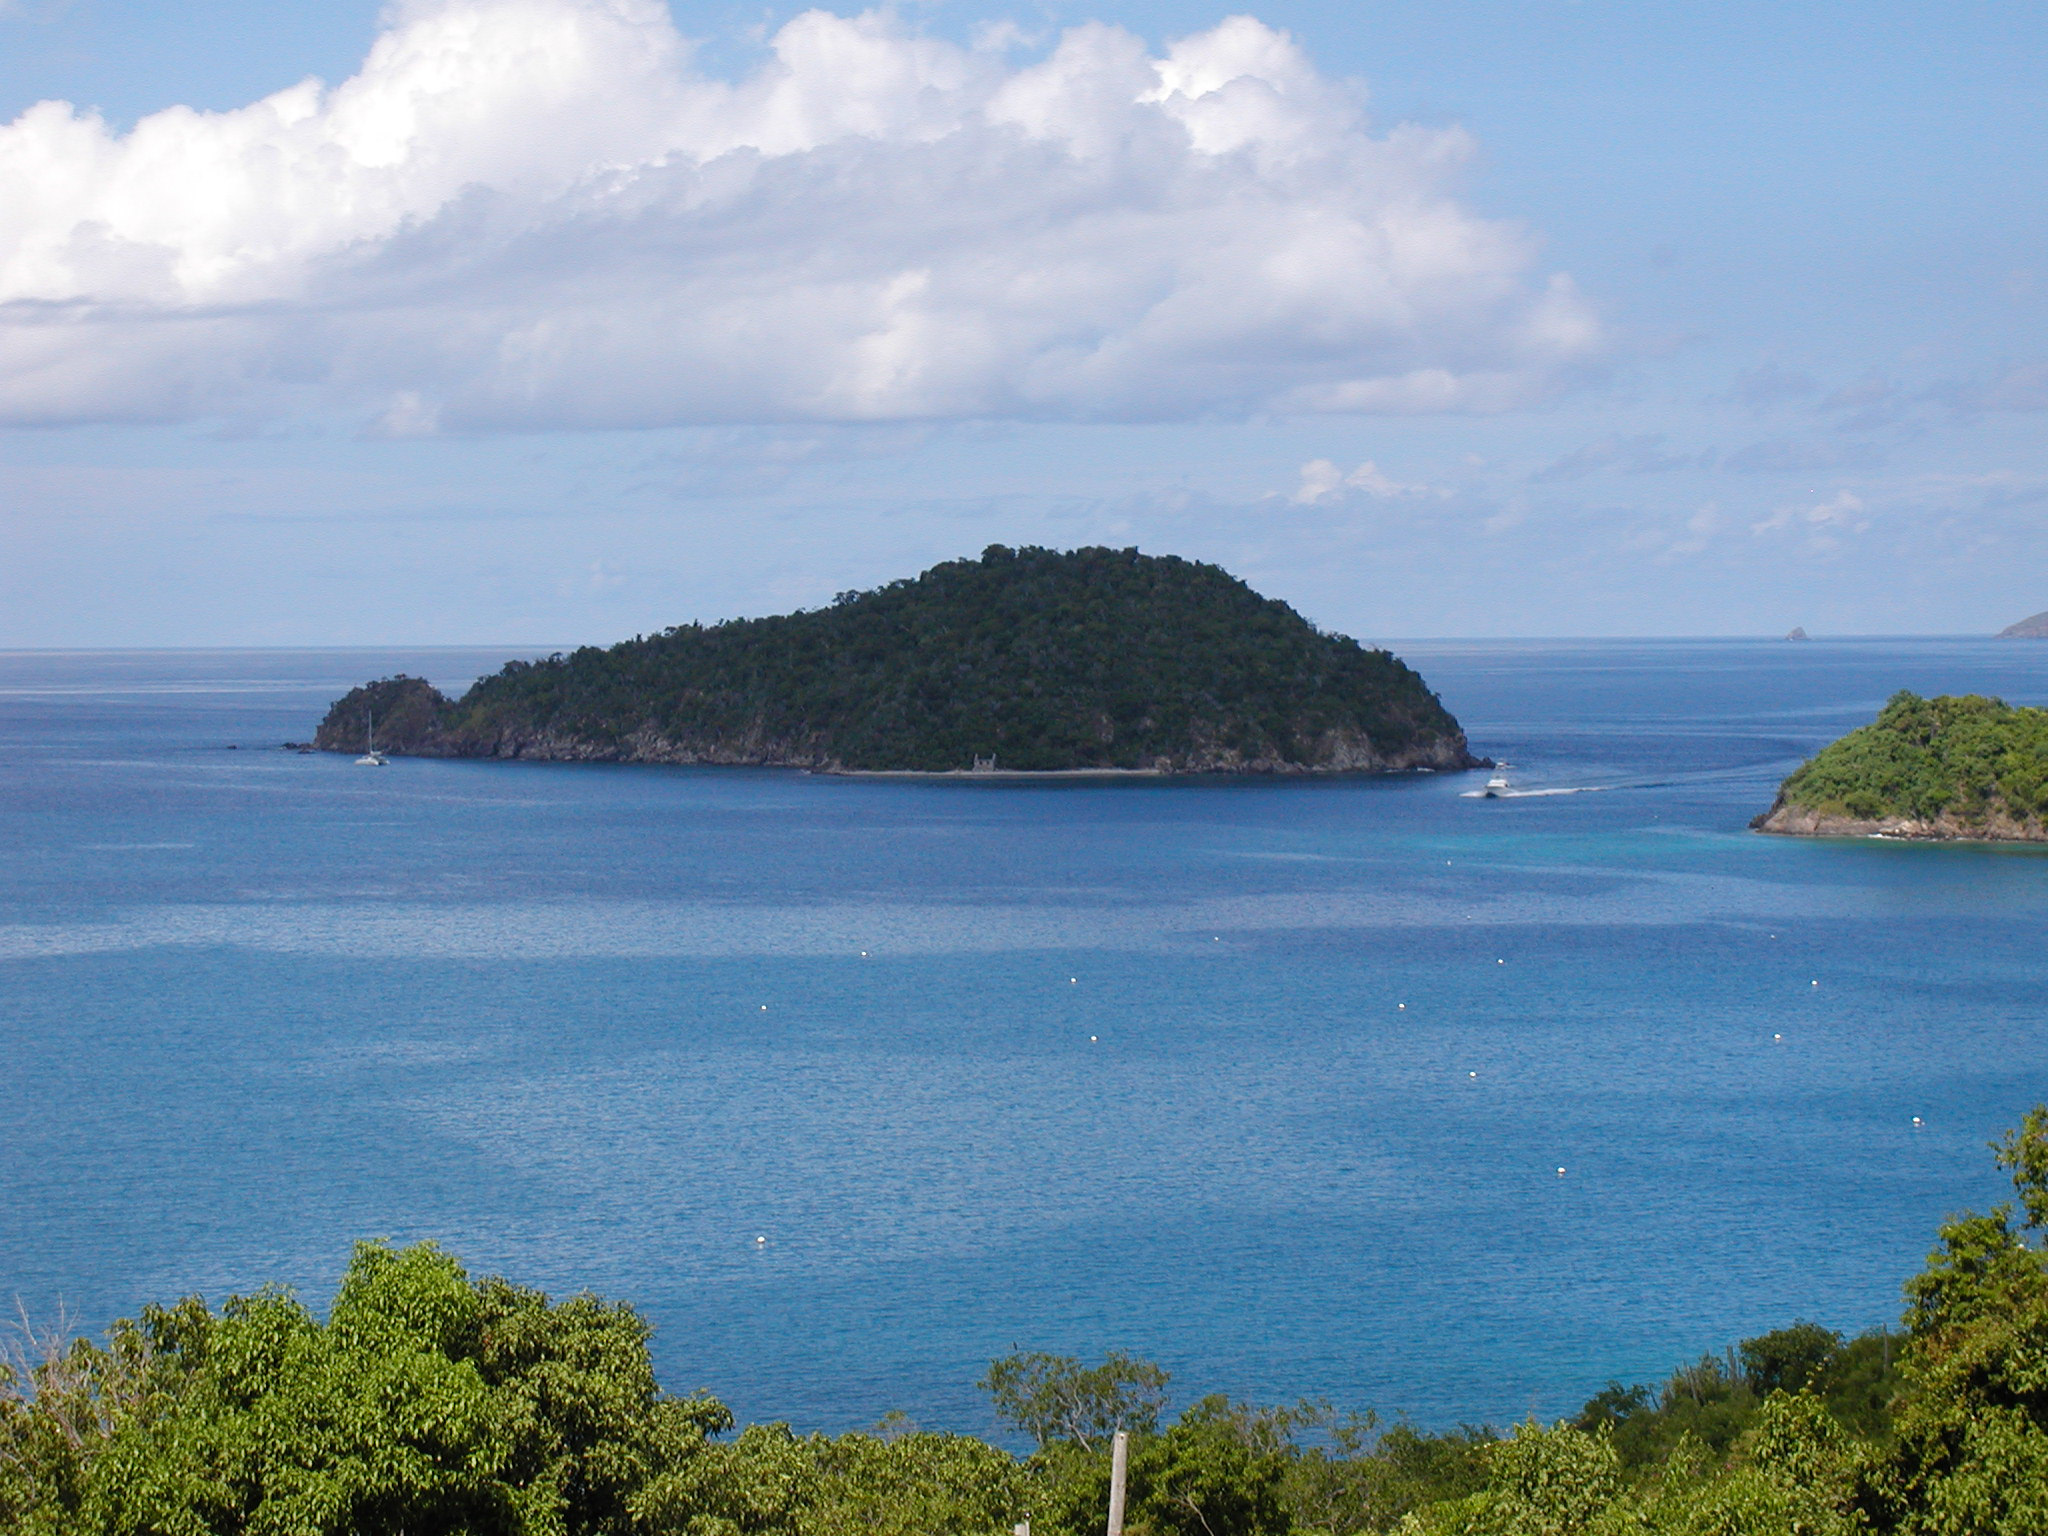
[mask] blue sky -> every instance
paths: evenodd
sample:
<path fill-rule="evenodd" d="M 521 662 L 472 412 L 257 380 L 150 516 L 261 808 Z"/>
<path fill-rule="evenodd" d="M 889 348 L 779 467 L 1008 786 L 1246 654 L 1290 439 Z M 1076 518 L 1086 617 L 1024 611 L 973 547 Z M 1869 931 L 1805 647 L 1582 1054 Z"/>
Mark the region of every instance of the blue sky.
<path fill-rule="evenodd" d="M 1217 560 L 1325 624 L 1369 638 L 1445 635 L 1985 632 L 2048 606 L 2048 47 L 2040 8 L 2016 4 L 1676 5 L 1517 0 L 1248 7 L 1258 26 L 1191 4 L 906 5 L 886 14 L 603 0 L 418 0 L 403 6 L 11 0 L 0 9 L 0 404 L 0 645 L 567 643 L 813 603 L 992 543 L 1117 543 Z"/>

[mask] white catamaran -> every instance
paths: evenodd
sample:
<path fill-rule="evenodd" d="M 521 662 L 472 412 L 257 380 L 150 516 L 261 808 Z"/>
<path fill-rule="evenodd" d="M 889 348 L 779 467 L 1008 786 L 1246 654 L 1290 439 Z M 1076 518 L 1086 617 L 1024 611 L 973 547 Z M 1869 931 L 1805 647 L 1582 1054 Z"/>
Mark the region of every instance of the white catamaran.
<path fill-rule="evenodd" d="M 385 756 L 376 749 L 374 743 L 374 713 L 366 711 L 366 754 L 355 760 L 358 766 L 386 766 L 388 761 Z"/>

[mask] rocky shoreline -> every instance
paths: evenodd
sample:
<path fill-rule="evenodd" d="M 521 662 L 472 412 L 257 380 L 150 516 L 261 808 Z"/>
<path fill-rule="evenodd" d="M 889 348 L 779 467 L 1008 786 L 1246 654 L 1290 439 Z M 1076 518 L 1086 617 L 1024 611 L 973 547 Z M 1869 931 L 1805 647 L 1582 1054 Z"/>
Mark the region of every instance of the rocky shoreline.
<path fill-rule="evenodd" d="M 1826 813 L 1790 803 L 1781 796 L 1771 809 L 1750 821 L 1751 830 L 1772 835 L 1827 838 L 1852 838 L 1942 842 L 2048 843 L 2048 826 L 2038 820 L 2017 820 L 1999 807 L 1981 821 L 1966 821 L 1946 813 L 1931 820 L 1896 817 L 1868 819 Z"/>
<path fill-rule="evenodd" d="M 647 728 L 616 742 L 595 741 L 565 732 L 514 728 L 486 736 L 438 727 L 430 712 L 397 710 L 378 734 L 378 748 L 392 756 L 508 761 L 787 768 L 834 776 L 933 780 L 1166 777 L 1192 774 L 1283 777 L 1461 771 L 1494 766 L 1491 760 L 1471 754 L 1461 733 L 1382 752 L 1361 732 L 1328 732 L 1316 740 L 1308 761 L 1264 755 L 1251 757 L 1223 748 L 1160 756 L 1139 766 L 1084 766 L 1047 770 L 964 768 L 944 770 L 850 768 L 819 744 L 779 739 L 763 734 L 676 740 Z M 353 728 L 353 711 L 337 708 L 317 731 L 311 746 L 323 752 L 358 753 L 365 741 Z"/>
<path fill-rule="evenodd" d="M 1036 770 L 984 769 L 918 770 L 830 768 L 804 771 L 840 778 L 914 781 L 1020 783 L 1047 781 L 1155 779 L 1196 776 L 1323 777 L 1350 775 L 1382 776 L 1405 773 L 1457 772 L 1494 766 L 1492 759 L 1480 758 L 1470 762 L 1445 766 L 1421 763 L 1400 767 L 1343 769 L 1287 763 L 1202 767 L 1088 767 Z"/>

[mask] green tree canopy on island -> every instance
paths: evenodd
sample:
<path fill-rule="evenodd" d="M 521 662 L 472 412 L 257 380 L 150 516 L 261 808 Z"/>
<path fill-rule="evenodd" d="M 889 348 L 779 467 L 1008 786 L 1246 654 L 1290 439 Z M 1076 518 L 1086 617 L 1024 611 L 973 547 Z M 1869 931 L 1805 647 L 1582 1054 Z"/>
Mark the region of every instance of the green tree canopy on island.
<path fill-rule="evenodd" d="M 2048 710 L 2010 706 L 1997 699 L 1974 695 L 1925 698 L 1904 691 L 1894 695 L 1875 720 L 1829 745 L 1784 780 L 1776 806 L 1756 823 L 1766 830 L 1817 830 L 1897 824 L 1898 830 L 1982 836 L 2036 836 L 2048 833 Z"/>
<path fill-rule="evenodd" d="M 977 560 L 956 560 L 811 612 L 674 628 L 655 635 L 505 667 L 450 702 L 420 679 L 392 678 L 357 689 L 333 705 L 314 742 L 327 750 L 360 751 L 373 713 L 383 749 L 417 755 L 745 763 L 862 770 L 967 771 L 978 761 L 1013 770 L 1362 771 L 1473 766 L 1461 728 L 1419 676 L 1390 653 L 1318 630 L 1285 603 L 1263 597 L 1215 565 L 1101 547 L 1070 551 L 992 546 Z"/>

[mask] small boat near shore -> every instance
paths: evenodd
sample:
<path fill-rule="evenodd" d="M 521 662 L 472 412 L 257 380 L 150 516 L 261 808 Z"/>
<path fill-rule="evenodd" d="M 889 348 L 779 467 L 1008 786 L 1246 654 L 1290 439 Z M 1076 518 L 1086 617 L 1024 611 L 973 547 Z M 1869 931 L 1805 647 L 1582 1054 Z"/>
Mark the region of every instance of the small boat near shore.
<path fill-rule="evenodd" d="M 1591 793 L 1621 786 L 1601 785 L 1556 786 L 1536 788 L 1523 788 L 1514 786 L 1504 771 L 1512 765 L 1505 763 L 1495 764 L 1498 771 L 1479 789 L 1461 791 L 1461 798 L 1486 799 L 1502 799 L 1543 798 Z"/>
<path fill-rule="evenodd" d="M 1503 761 L 1492 765 L 1497 771 L 1489 778 L 1482 789 L 1462 792 L 1462 798 L 1503 798 L 1511 792 L 1510 782 L 1506 775 L 1506 770 L 1513 765 Z"/>
<path fill-rule="evenodd" d="M 366 750 L 364 755 L 355 760 L 357 766 L 388 766 L 388 759 L 374 746 L 374 715 L 366 712 Z"/>

